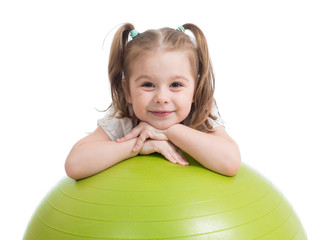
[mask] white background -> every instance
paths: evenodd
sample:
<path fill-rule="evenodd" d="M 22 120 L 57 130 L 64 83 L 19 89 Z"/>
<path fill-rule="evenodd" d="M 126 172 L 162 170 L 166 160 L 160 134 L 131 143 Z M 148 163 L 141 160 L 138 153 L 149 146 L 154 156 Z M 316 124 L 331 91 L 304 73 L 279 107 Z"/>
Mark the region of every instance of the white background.
<path fill-rule="evenodd" d="M 310 239 L 336 239 L 335 226 L 335 206 L 336 116 L 335 112 L 336 48 L 336 9 L 333 1 L 320 0 L 310 1 L 289 0 L 275 1 L 153 1 L 1 1 L 0 6 L 0 81 L 0 143 L 1 175 L 0 203 L 1 239 L 21 239 L 30 218 L 43 197 L 65 176 L 63 165 L 66 157 L 74 143 L 96 128 L 96 120 L 104 115 L 94 109 L 106 109 L 111 101 L 106 69 L 109 47 L 114 31 L 121 23 L 130 22 L 141 32 L 151 28 L 176 27 L 188 22 L 196 23 L 204 32 L 207 37 L 216 76 L 216 97 L 221 114 L 227 124 L 227 131 L 239 143 L 243 161 L 257 170 L 270 180 L 285 196 L 295 209 Z"/>

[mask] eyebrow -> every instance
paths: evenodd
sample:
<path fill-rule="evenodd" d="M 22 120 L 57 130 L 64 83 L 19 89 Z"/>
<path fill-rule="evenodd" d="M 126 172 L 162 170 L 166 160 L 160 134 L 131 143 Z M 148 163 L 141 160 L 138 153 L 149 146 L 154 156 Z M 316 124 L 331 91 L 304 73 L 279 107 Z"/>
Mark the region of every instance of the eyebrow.
<path fill-rule="evenodd" d="M 151 77 L 147 75 L 141 75 L 139 76 L 135 79 L 135 83 L 136 82 L 143 78 L 151 79 Z"/>
<path fill-rule="evenodd" d="M 188 81 L 190 81 L 190 79 L 180 75 L 176 75 L 172 78 L 175 79 L 182 79 Z"/>
<path fill-rule="evenodd" d="M 176 79 L 182 79 L 186 81 L 190 81 L 190 79 L 185 77 L 181 75 L 176 75 L 171 78 L 171 79 L 175 80 Z M 152 78 L 148 75 L 141 75 L 137 77 L 134 81 L 136 82 L 143 78 L 148 78 L 146 79 L 152 80 Z"/>

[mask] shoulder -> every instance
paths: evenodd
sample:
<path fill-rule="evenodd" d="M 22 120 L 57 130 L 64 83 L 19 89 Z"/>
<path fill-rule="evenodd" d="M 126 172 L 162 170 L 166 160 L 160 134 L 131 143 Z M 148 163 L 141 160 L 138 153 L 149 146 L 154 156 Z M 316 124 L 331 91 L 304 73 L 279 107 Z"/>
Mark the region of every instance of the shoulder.
<path fill-rule="evenodd" d="M 222 126 L 225 127 L 225 122 L 222 118 L 219 112 L 216 102 L 214 101 L 211 111 L 211 115 L 216 119 L 214 119 L 210 117 L 207 118 L 209 119 L 207 119 L 211 126 L 214 128 L 218 126 Z"/>
<path fill-rule="evenodd" d="M 116 141 L 117 139 L 122 137 L 132 130 L 133 126 L 132 120 L 129 118 L 119 118 L 115 116 L 112 115 L 113 111 L 112 109 L 109 109 L 106 113 L 104 117 L 100 119 L 98 119 L 97 124 L 99 126 L 103 129 L 110 138 L 111 140 Z"/>

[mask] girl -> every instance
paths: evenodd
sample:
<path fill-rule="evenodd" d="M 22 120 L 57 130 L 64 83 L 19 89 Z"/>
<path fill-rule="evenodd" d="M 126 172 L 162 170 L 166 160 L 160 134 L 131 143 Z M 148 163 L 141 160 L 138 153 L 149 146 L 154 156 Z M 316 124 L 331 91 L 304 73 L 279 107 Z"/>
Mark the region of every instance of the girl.
<path fill-rule="evenodd" d="M 98 121 L 98 128 L 91 134 L 83 138 L 73 146 L 66 160 L 65 169 L 68 176 L 74 179 L 81 179 L 98 173 L 124 160 L 139 154 L 161 153 L 168 161 L 184 166 L 188 165 L 187 159 L 179 149 L 183 150 L 205 167 L 220 174 L 231 176 L 235 175 L 240 166 L 240 153 L 237 145 L 231 137 L 227 134 L 223 125 L 223 121 L 219 116 L 213 96 L 214 92 L 214 76 L 208 52 L 207 42 L 201 30 L 193 24 L 185 24 L 177 29 L 164 28 L 157 30 L 151 30 L 141 33 L 137 32 L 132 24 L 123 24 L 116 33 L 113 40 L 110 53 L 108 69 L 112 99 L 107 116 Z M 189 30 L 194 34 L 194 41 L 184 31 Z M 129 34 L 133 39 L 129 41 Z"/>

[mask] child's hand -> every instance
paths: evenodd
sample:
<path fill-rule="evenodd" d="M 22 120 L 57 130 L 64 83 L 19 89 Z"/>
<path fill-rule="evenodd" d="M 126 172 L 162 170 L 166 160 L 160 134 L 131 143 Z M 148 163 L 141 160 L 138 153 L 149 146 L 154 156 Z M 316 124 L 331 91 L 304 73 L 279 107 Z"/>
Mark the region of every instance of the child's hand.
<path fill-rule="evenodd" d="M 143 155 L 146 155 L 155 152 L 161 153 L 168 161 L 179 164 L 183 166 L 189 165 L 189 164 L 186 158 L 178 148 L 173 144 L 169 141 L 155 140 L 149 140 L 145 141 L 143 146 L 139 153 Z"/>
<path fill-rule="evenodd" d="M 136 127 L 132 129 L 129 133 L 122 138 L 118 139 L 117 142 L 122 142 L 135 138 L 139 138 L 134 146 L 133 151 L 136 152 L 143 148 L 146 139 L 159 140 L 163 141 L 167 141 L 168 139 L 166 135 L 166 130 L 160 130 L 155 128 L 149 124 L 145 122 L 140 122 L 140 124 Z"/>

